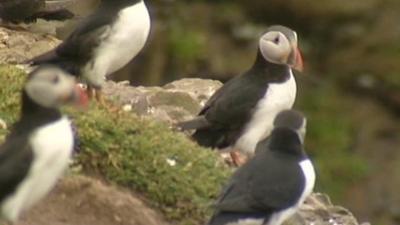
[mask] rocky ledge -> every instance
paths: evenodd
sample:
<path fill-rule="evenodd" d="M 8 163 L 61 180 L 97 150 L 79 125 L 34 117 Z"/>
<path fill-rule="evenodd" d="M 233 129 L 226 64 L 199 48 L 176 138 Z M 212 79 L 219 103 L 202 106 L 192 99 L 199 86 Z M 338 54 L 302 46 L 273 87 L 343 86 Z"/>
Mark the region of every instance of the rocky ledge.
<path fill-rule="evenodd" d="M 18 225 L 38 224 L 47 225 L 86 224 L 136 224 L 140 225 L 167 224 L 160 214 L 146 206 L 141 197 L 121 188 L 107 184 L 99 180 L 82 176 L 69 176 L 60 182 L 52 194 L 26 215 Z M 201 108 L 214 91 L 218 89 L 221 85 L 220 81 L 196 79 L 184 79 L 159 87 L 131 87 L 128 82 L 118 82 L 108 81 L 104 88 L 105 95 L 114 101 L 125 111 L 167 122 L 172 124 L 178 121 L 185 120 L 195 115 Z M 58 44 L 58 40 L 47 35 L 34 34 L 24 31 L 12 31 L 0 27 L 0 63 L 18 63 L 52 48 Z M 290 225 L 358 225 L 357 221 L 350 211 L 342 207 L 333 205 L 326 194 L 312 194 L 301 207 L 300 211 L 285 224 Z"/>
<path fill-rule="evenodd" d="M 107 81 L 104 90 L 105 94 L 124 110 L 143 116 L 173 124 L 179 121 L 185 120 L 195 116 L 211 95 L 222 85 L 219 81 L 200 79 L 182 79 L 165 85 L 162 87 L 136 87 L 130 86 L 128 81 L 121 82 Z M 357 220 L 350 211 L 340 206 L 334 205 L 327 194 L 313 193 L 301 207 L 300 211 L 285 224 L 290 225 L 358 225 Z"/>

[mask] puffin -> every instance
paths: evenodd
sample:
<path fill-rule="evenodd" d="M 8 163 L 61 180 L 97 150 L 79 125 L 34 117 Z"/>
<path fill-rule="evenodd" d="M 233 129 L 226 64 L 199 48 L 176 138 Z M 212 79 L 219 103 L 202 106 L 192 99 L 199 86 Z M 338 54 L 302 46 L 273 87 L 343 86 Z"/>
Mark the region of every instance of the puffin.
<path fill-rule="evenodd" d="M 34 58 L 26 62 L 32 65 L 49 64 L 57 65 L 75 76 L 80 77 L 88 86 L 89 94 L 93 90 L 98 90 L 97 98 L 101 99 L 100 90 L 108 75 L 120 69 L 130 62 L 141 50 L 144 46 L 149 35 L 151 24 L 149 12 L 143 0 L 103 0 L 96 11 L 81 22 L 75 30 L 56 48 Z"/>
<path fill-rule="evenodd" d="M 60 0 L 56 1 L 34 0 L 2 0 L 0 3 L 0 18 L 3 22 L 8 23 L 27 23 L 34 22 L 38 19 L 63 21 L 74 17 L 74 13 L 63 7 L 66 4 L 72 0 Z M 52 6 L 53 7 L 48 7 L 50 1 Z"/>
<path fill-rule="evenodd" d="M 74 77 L 57 67 L 46 65 L 42 65 L 30 73 L 22 90 L 20 118 L 12 127 L 10 134 L 6 137 L 5 141 L 0 147 L 0 217 L 12 222 L 16 221 L 22 213 L 30 208 L 50 191 L 68 166 L 73 149 L 73 133 L 69 119 L 60 112 L 59 107 L 68 104 L 73 104 L 80 107 L 84 106 L 87 101 L 86 92 L 76 84 Z"/>
<path fill-rule="evenodd" d="M 196 130 L 191 137 L 201 146 L 220 149 L 232 149 L 231 154 L 234 164 L 238 165 L 244 164 L 238 153 L 242 153 L 247 158 L 253 155 L 258 142 L 269 135 L 272 129 L 272 121 L 280 111 L 292 108 L 296 97 L 296 84 L 292 69 L 303 71 L 303 61 L 298 46 L 298 41 L 296 32 L 287 27 L 279 25 L 269 26 L 265 33 L 259 38 L 257 55 L 253 66 L 246 72 L 230 80 L 214 93 L 195 118 L 176 124 L 182 130 Z"/>
<path fill-rule="evenodd" d="M 222 192 L 215 205 L 215 213 L 209 221 L 207 225 L 279 225 L 294 214 L 307 197 L 312 193 L 316 177 L 313 164 L 306 154 L 303 148 L 306 129 L 306 120 L 302 113 L 294 110 L 284 110 L 277 115 L 273 123 L 273 128 L 270 137 L 261 141 L 257 146 L 257 151 L 253 158 L 241 167 L 237 169 Z"/>

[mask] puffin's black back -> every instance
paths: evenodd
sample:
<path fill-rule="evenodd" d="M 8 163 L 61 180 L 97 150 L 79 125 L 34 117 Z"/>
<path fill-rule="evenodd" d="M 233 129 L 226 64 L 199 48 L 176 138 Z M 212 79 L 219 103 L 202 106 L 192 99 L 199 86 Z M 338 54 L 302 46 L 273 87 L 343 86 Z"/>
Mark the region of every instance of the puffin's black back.
<path fill-rule="evenodd" d="M 103 32 L 110 28 L 111 25 L 117 17 L 117 15 L 121 9 L 134 3 L 139 2 L 139 0 L 117 0 L 113 1 L 103 1 L 95 12 L 83 20 L 67 39 L 54 49 L 30 60 L 27 62 L 34 65 L 47 64 L 54 64 L 62 68 L 71 74 L 77 76 L 81 76 L 81 69 L 93 56 L 95 47 L 98 47 L 104 37 L 102 37 Z"/>
<path fill-rule="evenodd" d="M 285 128 L 276 128 L 272 133 L 269 142 L 264 142 L 257 153 L 251 160 L 236 171 L 222 192 L 216 204 L 216 211 L 209 224 L 227 224 L 217 222 L 224 221 L 234 222 L 239 219 L 250 218 L 263 218 L 267 221 L 273 213 L 293 206 L 299 199 L 304 189 L 305 181 L 299 162 L 306 158 L 302 145 L 298 137 L 296 132 Z"/>
<path fill-rule="evenodd" d="M 30 17 L 45 4 L 44 0 L 1 0 L 0 3 L 0 16 L 3 20 L 13 22 L 23 22 L 28 18 Z"/>
<path fill-rule="evenodd" d="M 217 148 L 224 148 L 233 144 L 237 140 L 246 124 L 251 118 L 254 109 L 259 101 L 264 95 L 267 89 L 269 83 L 280 83 L 285 81 L 290 78 L 290 70 L 288 66 L 270 63 L 263 58 L 262 54 L 258 51 L 256 62 L 250 70 L 243 74 L 230 80 L 213 95 L 198 115 L 204 115 L 213 126 L 196 130 L 192 137 L 202 146 Z"/>
<path fill-rule="evenodd" d="M 10 134 L 6 138 L 5 142 L 0 147 L 0 204 L 4 199 L 5 197 L 14 192 L 16 187 L 27 174 L 30 168 L 34 155 L 34 154 L 30 145 L 29 140 L 35 129 L 42 126 L 57 120 L 61 118 L 61 113 L 56 109 L 42 107 L 38 105 L 29 98 L 25 92 L 22 93 L 22 102 L 21 117 L 19 121 L 14 124 Z"/>
<path fill-rule="evenodd" d="M 29 136 L 27 135 L 14 136 L 14 138 L 8 137 L 4 144 L 0 148 L 0 204 L 4 199 L 5 197 L 14 192 L 16 187 L 27 174 L 31 165 L 33 158 L 33 154 L 32 150 L 29 145 L 28 140 Z"/>
<path fill-rule="evenodd" d="M 61 6 L 62 2 L 58 2 L 56 9 L 47 9 L 45 0 L 0 0 L 0 18 L 4 20 L 4 21 L 16 23 L 23 22 L 33 22 L 40 18 L 46 20 L 60 20 L 60 21 L 73 18 L 74 14 Z"/>

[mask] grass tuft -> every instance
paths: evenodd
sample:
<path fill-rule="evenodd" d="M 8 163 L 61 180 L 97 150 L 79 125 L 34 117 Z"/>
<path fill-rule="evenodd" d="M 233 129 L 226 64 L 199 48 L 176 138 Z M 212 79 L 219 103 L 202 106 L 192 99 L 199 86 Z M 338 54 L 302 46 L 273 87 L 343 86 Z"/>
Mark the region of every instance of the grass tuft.
<path fill-rule="evenodd" d="M 142 118 L 126 113 L 111 113 L 93 103 L 87 111 L 79 112 L 70 109 L 66 110 L 78 126 L 81 145 L 81 151 L 77 159 L 87 173 L 101 174 L 106 180 L 132 189 L 143 194 L 151 205 L 161 210 L 167 218 L 180 224 L 199 224 L 205 221 L 210 213 L 210 205 L 218 194 L 221 186 L 229 175 L 230 171 L 216 153 L 200 147 L 188 140 L 183 134 L 171 131 L 165 124 Z M 0 118 L 10 124 L 18 118 L 20 91 L 25 78 L 25 73 L 13 66 L 3 65 L 0 68 Z M 8 131 L 2 131 L 3 136 Z"/>

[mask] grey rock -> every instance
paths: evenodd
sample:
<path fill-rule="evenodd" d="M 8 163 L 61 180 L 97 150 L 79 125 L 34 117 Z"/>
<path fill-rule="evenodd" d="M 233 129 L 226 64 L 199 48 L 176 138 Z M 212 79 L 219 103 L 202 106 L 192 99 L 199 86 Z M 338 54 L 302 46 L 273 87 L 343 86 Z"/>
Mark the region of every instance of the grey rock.
<path fill-rule="evenodd" d="M 37 34 L 26 31 L 21 31 L 11 30 L 6 28 L 0 27 L 0 64 L 8 63 L 13 64 L 21 63 L 29 59 L 42 53 L 52 49 L 60 43 L 59 40 L 49 35 Z"/>
<path fill-rule="evenodd" d="M 222 86 L 221 82 L 213 80 L 193 79 L 183 79 L 167 84 L 162 87 L 145 87 L 141 86 L 137 87 L 130 86 L 128 82 L 121 82 L 117 83 L 112 81 L 107 81 L 103 88 L 103 91 L 105 95 L 114 100 L 121 107 L 126 111 L 131 111 L 142 116 L 148 116 L 156 119 L 157 120 L 167 122 L 173 124 L 177 122 L 189 119 L 196 115 L 210 97 L 218 88 Z"/>
<path fill-rule="evenodd" d="M 305 202 L 300 208 L 300 209 L 292 218 L 285 222 L 285 225 L 357 225 L 359 224 L 356 219 L 350 211 L 340 206 L 333 205 L 328 196 L 324 194 L 318 193 L 314 193 L 307 198 Z"/>
<path fill-rule="evenodd" d="M 74 175 L 63 178 L 52 192 L 41 202 L 23 215 L 21 219 L 14 225 L 30 225 L 34 224 L 47 225 L 108 225 L 112 224 L 119 225 L 166 225 L 168 224 L 157 211 L 153 210 L 142 201 L 140 197 L 136 195 L 129 190 L 125 190 L 106 183 L 97 179 L 79 175 Z"/>

